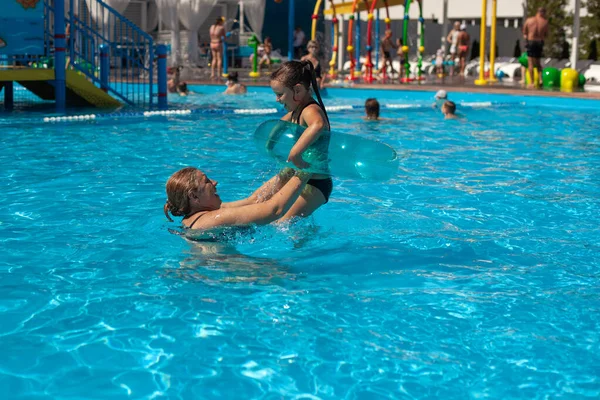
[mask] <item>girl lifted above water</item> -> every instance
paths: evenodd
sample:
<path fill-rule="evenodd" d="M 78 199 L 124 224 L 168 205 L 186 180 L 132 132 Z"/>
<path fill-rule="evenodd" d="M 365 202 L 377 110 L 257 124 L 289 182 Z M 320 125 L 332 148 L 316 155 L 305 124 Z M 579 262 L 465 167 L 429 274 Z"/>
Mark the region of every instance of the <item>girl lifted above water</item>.
<path fill-rule="evenodd" d="M 276 96 L 276 101 L 284 106 L 287 113 L 281 120 L 294 123 L 306 128 L 289 153 L 287 160 L 302 170 L 310 165 L 302 158 L 302 153 L 310 146 L 314 144 L 322 148 L 326 153 L 329 143 L 329 134 L 330 126 L 328 117 L 320 95 L 312 61 L 306 60 L 304 61 L 290 61 L 285 63 L 271 75 L 271 87 Z M 285 215 L 283 220 L 298 216 L 308 216 L 321 206 L 328 202 L 333 186 L 331 177 L 327 175 L 313 174 L 307 183 L 306 188 L 298 199 Z M 311 94 L 311 84 L 318 101 L 314 100 Z"/>

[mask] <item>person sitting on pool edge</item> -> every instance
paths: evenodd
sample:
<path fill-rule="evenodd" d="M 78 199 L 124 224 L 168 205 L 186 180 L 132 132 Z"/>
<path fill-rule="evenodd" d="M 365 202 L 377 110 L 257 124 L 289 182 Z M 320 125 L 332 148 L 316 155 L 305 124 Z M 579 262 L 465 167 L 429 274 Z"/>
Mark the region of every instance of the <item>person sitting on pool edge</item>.
<path fill-rule="evenodd" d="M 445 119 L 456 119 L 459 117 L 455 114 L 456 110 L 456 105 L 454 102 L 450 101 L 445 101 L 441 109 L 445 117 Z"/>
<path fill-rule="evenodd" d="M 245 85 L 238 83 L 238 73 L 236 72 L 232 72 L 228 74 L 227 88 L 224 93 L 225 94 L 245 94 L 247 93 L 247 89 Z"/>
<path fill-rule="evenodd" d="M 366 117 L 367 120 L 377 120 L 379 119 L 380 111 L 380 105 L 378 101 L 374 98 L 368 98 L 365 103 L 365 107 Z"/>
<path fill-rule="evenodd" d="M 167 220 L 172 221 L 170 215 L 183 217 L 182 223 L 186 228 L 205 230 L 218 227 L 256 225 L 263 225 L 268 224 L 284 216 L 301 194 L 311 174 L 289 168 L 285 169 L 265 183 L 251 195 L 245 199 L 233 202 L 223 203 L 217 193 L 218 182 L 210 179 L 199 169 L 192 167 L 186 167 L 174 173 L 168 180 L 166 184 L 167 200 L 163 208 Z"/>

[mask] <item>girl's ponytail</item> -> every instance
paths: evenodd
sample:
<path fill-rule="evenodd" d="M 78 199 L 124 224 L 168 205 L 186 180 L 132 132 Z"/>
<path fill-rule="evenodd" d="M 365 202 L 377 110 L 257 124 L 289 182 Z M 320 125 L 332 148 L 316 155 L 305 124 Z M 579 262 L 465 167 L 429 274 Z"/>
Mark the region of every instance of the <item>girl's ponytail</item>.
<path fill-rule="evenodd" d="M 303 81 L 308 82 L 308 86 L 312 85 L 314 91 L 318 101 L 319 105 L 322 109 L 325 115 L 328 125 L 328 129 L 331 130 L 330 122 L 328 116 L 326 109 L 321 97 L 318 85 L 316 78 L 316 74 L 312 63 L 309 59 L 301 62 L 303 66 L 305 75 Z"/>

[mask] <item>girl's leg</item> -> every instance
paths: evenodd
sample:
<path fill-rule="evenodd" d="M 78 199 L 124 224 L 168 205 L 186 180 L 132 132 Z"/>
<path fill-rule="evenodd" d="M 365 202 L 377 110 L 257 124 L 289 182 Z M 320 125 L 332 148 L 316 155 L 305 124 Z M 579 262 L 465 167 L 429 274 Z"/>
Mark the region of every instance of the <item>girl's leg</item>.
<path fill-rule="evenodd" d="M 300 196 L 284 216 L 277 221 L 279 222 L 283 222 L 295 217 L 308 217 L 321 206 L 326 203 L 326 199 L 319 189 L 309 185 L 307 185 Z"/>

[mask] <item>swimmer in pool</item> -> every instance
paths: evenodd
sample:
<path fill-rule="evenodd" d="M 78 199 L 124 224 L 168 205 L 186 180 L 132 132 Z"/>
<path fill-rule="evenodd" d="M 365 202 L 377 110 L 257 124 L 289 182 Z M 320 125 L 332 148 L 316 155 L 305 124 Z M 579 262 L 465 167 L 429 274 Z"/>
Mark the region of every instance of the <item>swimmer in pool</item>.
<path fill-rule="evenodd" d="M 283 170 L 264 184 L 250 196 L 239 201 L 223 203 L 217 193 L 218 182 L 210 179 L 199 169 L 191 167 L 186 167 L 174 173 L 167 182 L 166 186 L 167 200 L 164 206 L 164 212 L 168 220 L 172 221 L 170 215 L 183 217 L 182 223 L 185 228 L 199 230 L 206 230 L 218 227 L 255 225 L 263 225 L 268 224 L 284 216 L 301 194 L 311 174 L 287 168 Z"/>
<path fill-rule="evenodd" d="M 310 60 L 303 61 L 290 61 L 285 63 L 271 75 L 270 85 L 276 96 L 276 101 L 284 106 L 287 113 L 281 120 L 294 123 L 306 128 L 289 153 L 288 160 L 298 168 L 302 169 L 310 166 L 302 159 L 302 154 L 310 145 L 315 144 L 320 147 L 326 152 L 329 145 L 329 135 L 322 135 L 330 130 L 329 120 L 319 90 L 313 65 Z M 283 220 L 298 216 L 309 216 L 322 205 L 328 202 L 333 186 L 332 178 L 328 175 L 314 174 L 307 183 L 306 188 L 296 202 L 284 216 Z M 314 100 L 311 94 L 311 84 L 318 101 Z"/>
<path fill-rule="evenodd" d="M 446 101 L 448 100 L 448 96 L 446 91 L 444 90 L 440 90 L 435 94 L 434 98 L 434 102 L 432 105 L 433 108 L 441 108 Z"/>
<path fill-rule="evenodd" d="M 378 101 L 374 98 L 370 98 L 366 100 L 365 105 L 366 119 L 369 120 L 379 120 L 380 110 L 380 105 Z"/>
<path fill-rule="evenodd" d="M 245 85 L 238 83 L 238 73 L 236 72 L 232 72 L 228 74 L 227 88 L 224 93 L 225 94 L 243 94 L 247 93 L 247 89 Z"/>
<path fill-rule="evenodd" d="M 441 109 L 445 117 L 445 119 L 456 119 L 459 117 L 455 114 L 456 110 L 456 105 L 454 102 L 450 101 L 445 101 Z"/>

